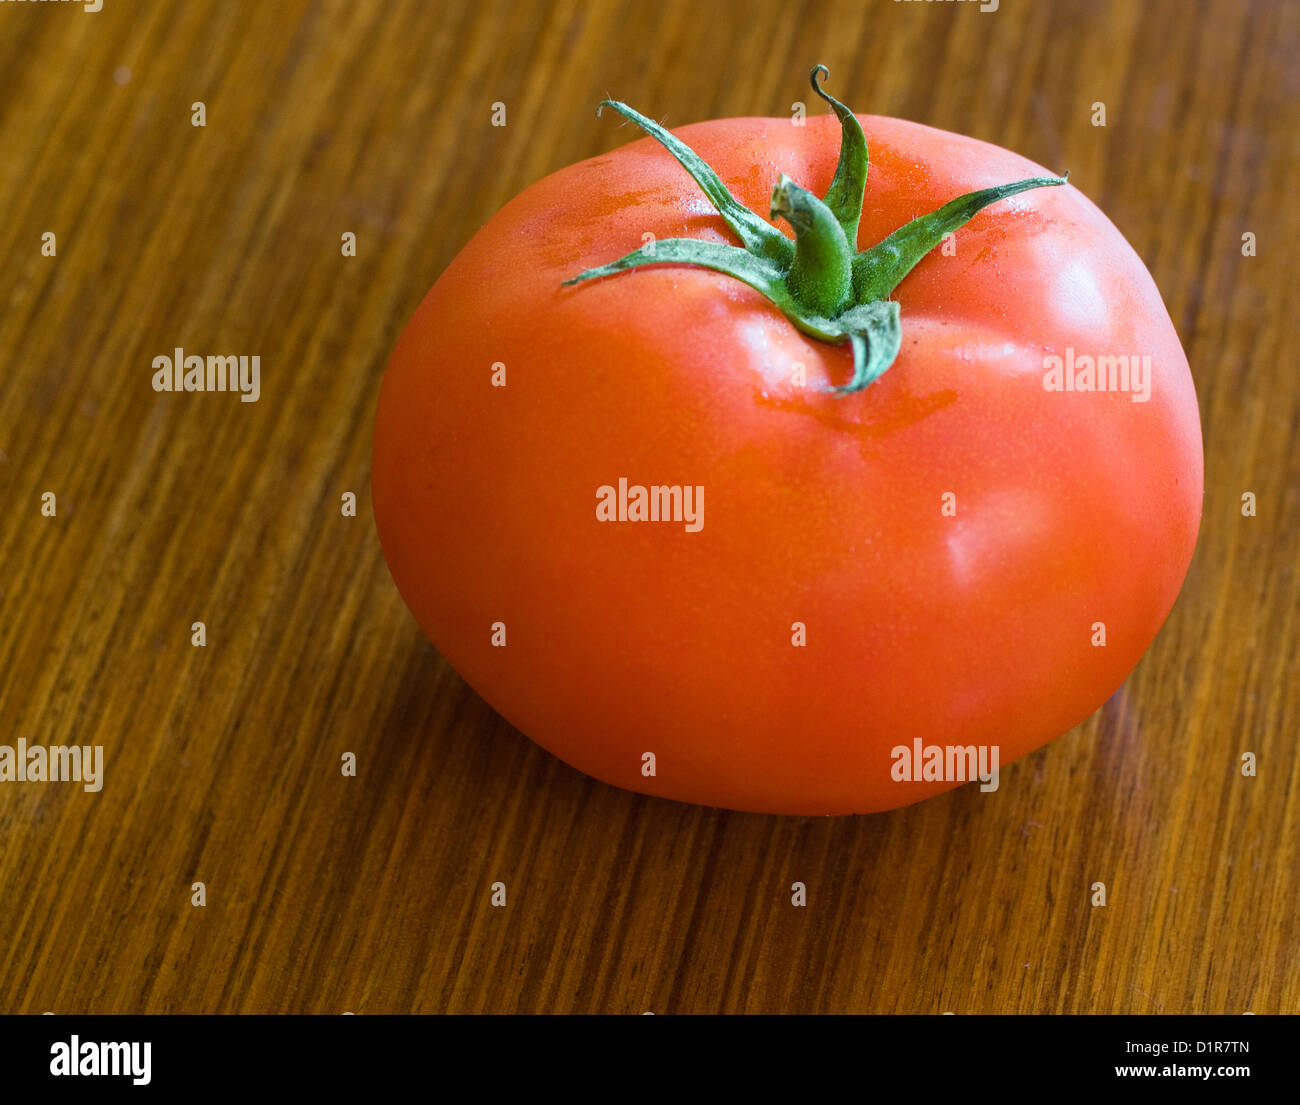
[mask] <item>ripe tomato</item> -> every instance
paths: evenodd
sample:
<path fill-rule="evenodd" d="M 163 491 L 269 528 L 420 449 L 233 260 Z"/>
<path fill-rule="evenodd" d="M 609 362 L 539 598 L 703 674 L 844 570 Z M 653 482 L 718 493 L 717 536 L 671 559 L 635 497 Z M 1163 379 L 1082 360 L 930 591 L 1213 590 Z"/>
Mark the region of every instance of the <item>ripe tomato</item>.
<path fill-rule="evenodd" d="M 384 551 L 400 593 L 440 652 L 507 720 L 567 762 L 598 779 L 645 793 L 749 811 L 831 815 L 895 808 L 957 785 L 953 777 L 900 780 L 898 748 L 997 746 L 1003 765 L 1068 730 L 1097 709 L 1133 669 L 1171 609 L 1193 553 L 1202 503 L 1202 457 L 1198 408 L 1185 356 L 1150 274 L 1112 223 L 1080 192 L 1012 152 L 908 121 L 849 113 L 833 101 L 839 117 L 719 119 L 676 131 L 743 206 L 796 226 L 800 254 L 824 275 L 843 259 L 797 221 L 808 189 L 807 212 L 851 216 L 857 168 L 867 173 L 860 224 L 840 219 L 848 243 L 864 252 L 913 219 L 967 192 L 1034 178 L 961 223 L 929 228 L 931 247 L 859 329 L 866 341 L 823 340 L 826 321 L 862 284 L 855 257 L 851 293 L 838 275 L 806 295 L 802 320 L 735 276 L 680 262 L 665 238 L 736 246 L 739 236 L 663 144 L 650 137 L 554 173 L 517 196 L 474 236 L 425 297 L 394 350 L 379 396 L 373 455 L 373 506 Z M 1150 365 L 1149 389 L 1087 391 L 1087 365 L 1123 356 Z M 754 217 L 752 260 L 766 274 L 790 272 L 791 240 L 764 237 L 772 223 Z M 676 521 L 625 521 L 638 487 L 681 489 L 652 495 Z M 650 242 L 669 248 L 630 272 L 608 263 Z M 836 170 L 860 123 L 871 164 Z M 612 275 L 561 286 L 596 265 Z"/>

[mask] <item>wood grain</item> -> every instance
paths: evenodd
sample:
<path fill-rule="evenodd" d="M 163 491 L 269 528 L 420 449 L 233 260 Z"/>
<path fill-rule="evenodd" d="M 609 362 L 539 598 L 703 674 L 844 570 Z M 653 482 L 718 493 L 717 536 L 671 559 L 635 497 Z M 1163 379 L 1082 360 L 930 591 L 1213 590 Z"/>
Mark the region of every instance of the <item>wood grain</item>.
<path fill-rule="evenodd" d="M 106 2 L 99 13 L 70 4 L 0 3 L 0 256 L 5 261 L 0 331 L 0 743 L 103 744 L 106 785 L 0 784 L 0 1010 L 15 1012 L 865 1011 L 870 1012 L 1300 1012 L 1300 800 L 1297 549 L 1300 545 L 1300 380 L 1294 351 L 1300 150 L 1300 4 L 1256 2 L 970 3 L 510 3 Z M 814 60 L 826 63 L 847 103 L 995 141 L 1062 170 L 1112 217 L 1151 268 L 1190 355 L 1207 446 L 1205 516 L 1196 558 L 1173 616 L 1124 688 L 1089 722 L 1005 771 L 996 801 L 970 787 L 884 816 L 823 820 L 734 814 L 634 796 L 587 779 L 533 746 L 471 692 L 425 642 L 389 580 L 368 512 L 369 445 L 376 390 L 389 349 L 421 295 L 479 225 L 539 176 L 633 137 L 592 108 L 611 92 L 672 125 L 723 115 L 788 114 Z M 154 393 L 151 360 L 175 349 L 261 355 L 261 399 Z M 492 882 L 508 884 L 508 907 L 491 908 Z M 490 126 L 492 102 L 508 104 L 508 127 Z M 808 884 L 808 907 L 790 906 L 793 881 Z M 345 491 L 358 494 L 358 517 L 340 515 Z M 1240 776 L 1245 751 L 1258 755 L 1258 777 Z M 206 622 L 207 646 L 191 646 L 192 622 Z M 1094 881 L 1108 887 L 1106 908 L 1089 904 Z M 340 774 L 343 753 L 356 753 L 358 777 Z M 57 516 L 41 516 L 43 492 L 57 494 Z M 1241 516 L 1245 491 L 1257 495 L 1258 517 Z"/>

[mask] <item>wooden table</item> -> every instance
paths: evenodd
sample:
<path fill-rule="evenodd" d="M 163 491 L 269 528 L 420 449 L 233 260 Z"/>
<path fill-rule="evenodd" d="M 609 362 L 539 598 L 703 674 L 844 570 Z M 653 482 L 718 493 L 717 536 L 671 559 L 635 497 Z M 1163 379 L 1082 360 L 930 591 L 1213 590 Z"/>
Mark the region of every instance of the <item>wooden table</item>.
<path fill-rule="evenodd" d="M 35 782 L 0 784 L 0 1009 L 7 1011 L 447 1011 L 1298 1012 L 1300 1004 L 1300 759 L 1297 755 L 1300 484 L 1296 245 L 1300 237 L 1300 3 L 1067 2 L 807 4 L 682 2 L 242 3 L 107 0 L 97 13 L 72 4 L 0 3 L 0 255 L 5 261 L 0 337 L 0 714 L 7 743 L 104 745 L 104 788 Z M 1062 169 L 1110 215 L 1150 266 L 1190 355 L 1207 445 L 1204 520 L 1197 555 L 1171 620 L 1120 693 L 1084 725 L 1005 771 L 995 801 L 969 786 L 889 815 L 825 820 L 735 814 L 635 796 L 582 777 L 511 729 L 440 660 L 404 607 L 385 568 L 368 507 L 370 433 L 379 378 L 396 335 L 429 285 L 482 222 L 540 175 L 633 138 L 592 107 L 611 92 L 673 125 L 721 115 L 788 114 L 814 60 L 830 66 L 836 94 L 857 107 L 978 136 Z M 261 355 L 261 400 L 154 393 L 152 358 L 176 349 Z M 792 882 L 807 883 L 807 908 L 791 906 Z M 508 105 L 508 126 L 489 125 L 494 101 Z M 508 907 L 490 905 L 495 881 L 508 884 Z M 1257 777 L 1240 774 L 1242 752 L 1258 756 Z M 1092 883 L 1106 883 L 1107 906 L 1092 907 Z"/>

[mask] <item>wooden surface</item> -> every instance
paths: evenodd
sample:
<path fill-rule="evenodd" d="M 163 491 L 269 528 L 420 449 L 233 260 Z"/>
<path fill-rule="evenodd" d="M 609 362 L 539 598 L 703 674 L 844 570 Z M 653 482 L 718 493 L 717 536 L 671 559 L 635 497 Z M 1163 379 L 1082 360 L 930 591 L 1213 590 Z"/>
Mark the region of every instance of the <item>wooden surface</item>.
<path fill-rule="evenodd" d="M 1300 536 L 1300 374 L 1296 360 L 1300 3 L 1003 1 L 995 13 L 964 3 L 577 3 L 241 3 L 108 0 L 97 14 L 70 4 L 0 4 L 0 355 L 0 744 L 103 744 L 106 782 L 98 794 L 69 783 L 0 783 L 0 1009 L 7 1011 L 457 1011 L 1300 1012 L 1300 785 L 1296 567 Z M 860 110 L 902 116 L 993 141 L 1061 169 L 1108 213 L 1150 266 L 1190 356 L 1206 435 L 1205 515 L 1196 557 L 1173 616 L 1122 691 L 1088 723 L 1006 770 L 994 799 L 971 786 L 887 815 L 829 820 L 739 815 L 634 796 L 587 779 L 530 744 L 469 690 L 425 641 L 390 581 L 369 516 L 368 471 L 373 404 L 388 351 L 423 293 L 474 231 L 509 198 L 546 173 L 634 137 L 592 109 L 609 92 L 674 125 L 722 115 L 788 114 L 815 60 L 830 66 L 833 92 Z M 154 393 L 152 358 L 175 349 L 261 355 L 261 399 Z M 490 126 L 492 102 L 507 103 L 509 126 Z M 1258 777 L 1240 776 L 1241 753 L 1257 754 Z M 791 906 L 792 882 L 808 884 L 808 907 Z M 357 518 L 340 515 L 343 492 L 358 494 Z M 508 885 L 507 908 L 490 905 L 494 881 Z M 1105 882 L 1109 904 L 1092 908 L 1092 883 Z M 1242 233 L 1256 234 L 1258 256 L 1242 257 Z M 1258 517 L 1241 516 L 1245 491 L 1257 495 Z M 193 102 L 206 103 L 206 127 L 190 125 Z M 43 492 L 56 493 L 57 516 L 41 516 Z"/>

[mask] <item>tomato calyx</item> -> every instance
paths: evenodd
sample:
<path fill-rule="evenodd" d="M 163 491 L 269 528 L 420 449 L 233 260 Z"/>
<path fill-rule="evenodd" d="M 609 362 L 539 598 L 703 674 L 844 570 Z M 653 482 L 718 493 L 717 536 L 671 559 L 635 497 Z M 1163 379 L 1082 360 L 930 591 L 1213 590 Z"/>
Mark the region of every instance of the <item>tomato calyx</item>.
<path fill-rule="evenodd" d="M 900 306 L 888 296 L 923 257 L 985 207 L 1026 190 L 1065 184 L 1069 175 L 1031 178 L 969 193 L 909 222 L 866 251 L 855 249 L 869 166 L 868 145 L 855 114 L 823 90 L 818 80 L 830 71 L 818 64 L 809 76 L 815 93 L 828 103 L 841 123 L 841 149 L 834 178 L 821 200 L 782 173 L 772 193 L 769 223 L 734 199 L 714 170 L 688 146 L 662 127 L 620 101 L 604 100 L 596 113 L 608 106 L 647 132 L 669 151 L 698 184 L 741 245 L 737 246 L 679 237 L 654 241 L 608 264 L 589 269 L 562 283 L 568 286 L 654 264 L 686 264 L 721 272 L 747 284 L 775 304 L 799 330 L 820 341 L 851 344 L 855 371 L 849 384 L 829 389 L 838 396 L 865 389 L 892 365 L 902 345 Z M 795 233 L 793 242 L 773 224 L 783 218 Z"/>

